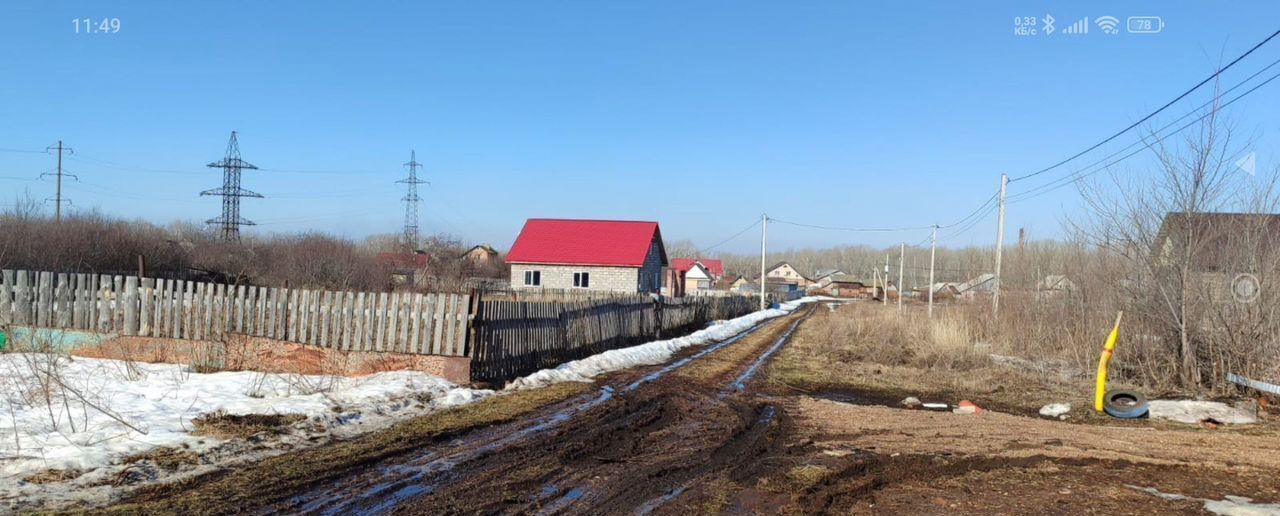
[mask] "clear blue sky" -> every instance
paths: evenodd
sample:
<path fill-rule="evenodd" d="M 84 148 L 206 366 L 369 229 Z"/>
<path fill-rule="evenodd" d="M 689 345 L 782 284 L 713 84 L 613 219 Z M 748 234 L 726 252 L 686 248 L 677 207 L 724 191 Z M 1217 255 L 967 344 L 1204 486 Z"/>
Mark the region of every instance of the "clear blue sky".
<path fill-rule="evenodd" d="M 218 200 L 195 193 L 220 185 L 220 173 L 203 165 L 220 158 L 231 129 L 239 131 L 243 158 L 267 170 L 245 173 L 244 186 L 269 197 L 244 200 L 243 216 L 262 223 L 255 231 L 323 230 L 353 237 L 398 230 L 404 217 L 398 184 L 411 148 L 424 164 L 422 227 L 506 248 L 528 216 L 659 220 L 667 240 L 690 239 L 706 247 L 734 234 L 765 211 L 783 220 L 841 226 L 943 225 L 968 213 L 995 191 L 1001 171 L 1015 176 L 1051 164 L 1137 120 L 1280 27 L 1280 4 L 1273 2 L 767 2 L 731 1 L 246 2 L 5 2 L 0 14 L 0 173 L 2 178 L 32 178 L 54 167 L 52 156 L 12 150 L 40 150 L 61 138 L 78 153 L 65 165 L 83 181 L 67 188 L 76 208 L 153 221 L 202 220 L 219 214 Z M 1273 166 L 1280 121 L 1280 79 L 1232 107 L 1231 116 L 1242 130 L 1258 137 L 1258 166 Z M 1009 232 L 1028 226 L 1036 238 L 1056 237 L 1062 217 L 1078 206 L 1072 188 L 1010 207 Z M 776 225 L 770 232 L 777 248 L 916 242 L 928 234 L 838 233 Z M 1121 34 L 1062 35 L 1060 31 L 1080 16 L 1121 18 Z M 1045 37 L 1016 37 L 1014 16 L 1055 16 L 1058 33 Z M 1280 41 L 1274 41 L 1223 80 L 1227 86 L 1280 58 Z M 52 197 L 53 183 L 0 178 L 0 205 L 27 187 L 37 198 Z M 1125 34 L 1124 19 L 1136 15 L 1161 15 L 1167 26 L 1156 35 Z M 73 18 L 119 18 L 118 34 L 75 34 Z M 995 222 L 985 222 L 947 244 L 990 243 Z M 1170 110 L 1170 120 L 1210 97 L 1207 89 Z M 748 233 L 722 249 L 747 252 L 758 245 Z M 1040 184 L 1028 179 L 1010 192 Z"/>

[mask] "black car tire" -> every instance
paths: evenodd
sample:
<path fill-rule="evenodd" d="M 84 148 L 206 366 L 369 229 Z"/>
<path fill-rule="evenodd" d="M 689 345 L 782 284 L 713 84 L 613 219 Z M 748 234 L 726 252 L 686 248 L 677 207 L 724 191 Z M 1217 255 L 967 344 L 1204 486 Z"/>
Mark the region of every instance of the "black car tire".
<path fill-rule="evenodd" d="M 1128 419 L 1140 418 L 1148 415 L 1148 403 L 1144 395 L 1134 391 L 1124 390 L 1111 390 L 1104 395 L 1104 411 L 1115 418 Z"/>

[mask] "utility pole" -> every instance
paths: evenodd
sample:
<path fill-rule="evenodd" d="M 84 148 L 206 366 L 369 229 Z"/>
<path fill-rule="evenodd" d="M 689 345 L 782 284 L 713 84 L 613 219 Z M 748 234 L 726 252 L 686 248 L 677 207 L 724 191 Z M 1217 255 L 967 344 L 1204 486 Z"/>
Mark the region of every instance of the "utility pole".
<path fill-rule="evenodd" d="M 934 291 L 935 269 L 937 234 L 938 226 L 935 224 L 932 229 L 930 263 L 929 271 L 928 290 L 928 317 L 931 318 L 933 313 Z"/>
<path fill-rule="evenodd" d="M 882 281 L 884 292 L 882 301 L 882 305 L 887 306 L 888 298 L 888 291 L 889 267 L 889 254 L 886 254 L 886 259 L 884 268 L 884 272 L 882 277 Z"/>
<path fill-rule="evenodd" d="M 767 309 L 766 294 L 766 287 L 767 283 L 765 275 L 766 271 L 767 237 L 768 218 L 766 214 L 762 214 L 762 229 L 760 277 L 760 310 Z"/>
<path fill-rule="evenodd" d="M 898 310 L 901 314 L 903 307 L 903 295 L 905 248 L 905 242 L 900 244 L 899 279 L 897 287 L 898 293 Z"/>
<path fill-rule="evenodd" d="M 202 191 L 200 196 L 222 196 L 222 213 L 219 217 L 207 220 L 205 223 L 218 226 L 220 236 L 226 241 L 240 241 L 240 226 L 256 224 L 240 217 L 240 197 L 263 198 L 261 194 L 241 188 L 241 170 L 257 170 L 257 167 L 241 159 L 236 131 L 232 131 L 224 158 L 219 161 L 207 164 L 208 168 L 221 168 L 223 172 L 223 186 L 219 188 Z"/>
<path fill-rule="evenodd" d="M 56 184 L 55 196 L 54 200 L 55 206 L 55 222 L 60 223 L 63 200 L 62 193 L 62 180 L 64 175 L 79 179 L 74 174 L 64 173 L 62 163 L 63 153 L 74 154 L 72 149 L 63 146 L 63 142 L 60 139 L 55 146 L 50 146 L 46 148 L 46 152 L 56 149 L 57 153 Z M 40 177 L 52 174 L 44 173 Z"/>
<path fill-rule="evenodd" d="M 999 303 L 999 298 L 1001 287 L 1002 256 L 1004 236 L 1005 219 L 1006 197 L 1008 178 L 1007 174 L 1002 174 L 999 198 L 998 232 L 997 237 L 995 261 L 995 271 L 992 303 L 993 317 L 998 317 Z"/>
<path fill-rule="evenodd" d="M 872 273 L 873 287 L 873 296 L 872 300 L 874 300 L 874 293 L 880 290 L 879 277 L 877 268 L 873 266 L 869 269 Z"/>
<path fill-rule="evenodd" d="M 429 182 L 417 178 L 417 169 L 423 166 L 416 161 L 416 151 L 411 150 L 411 161 L 403 165 L 408 168 L 409 173 L 407 178 L 395 182 L 399 184 L 407 184 L 407 193 L 402 199 L 406 208 L 403 232 L 403 237 L 411 252 L 416 251 L 419 244 L 418 209 L 420 198 L 417 193 L 417 185 Z"/>

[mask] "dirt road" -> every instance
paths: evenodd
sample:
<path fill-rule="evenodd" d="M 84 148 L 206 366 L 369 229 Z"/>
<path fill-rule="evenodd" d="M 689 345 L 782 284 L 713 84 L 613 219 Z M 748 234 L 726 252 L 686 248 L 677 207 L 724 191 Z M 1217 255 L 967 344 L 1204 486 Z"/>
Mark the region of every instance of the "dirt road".
<path fill-rule="evenodd" d="M 1261 503 L 1280 502 L 1280 442 L 1273 431 L 1228 434 L 1154 429 L 1148 426 L 1090 426 L 988 412 L 969 416 L 881 406 L 853 393 L 786 392 L 761 380 L 771 359 L 813 310 L 768 322 L 731 341 L 713 345 L 664 365 L 610 376 L 589 391 L 552 404 L 512 422 L 465 431 L 385 457 L 335 468 L 343 472 L 288 491 L 248 486 L 239 498 L 253 500 L 259 513 L 367 514 L 474 514 L 893 513 L 1134 513 L 1203 512 L 1206 503 L 1241 494 Z M 214 503 L 200 509 L 226 513 L 239 508 Z M 165 512 L 167 505 L 141 506 L 142 512 Z"/>

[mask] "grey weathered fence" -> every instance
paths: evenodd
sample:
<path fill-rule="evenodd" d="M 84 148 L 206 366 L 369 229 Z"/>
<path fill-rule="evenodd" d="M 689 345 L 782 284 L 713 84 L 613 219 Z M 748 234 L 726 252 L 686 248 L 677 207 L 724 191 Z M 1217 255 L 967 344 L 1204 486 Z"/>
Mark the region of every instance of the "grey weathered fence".
<path fill-rule="evenodd" d="M 666 298 L 612 295 L 596 299 L 534 302 L 486 299 L 473 304 L 471 295 L 441 294 L 344 292 L 258 287 L 113 275 L 77 274 L 0 270 L 0 324 L 82 330 L 116 335 L 215 341 L 229 335 L 247 335 L 351 351 L 374 351 L 471 357 L 471 378 L 476 381 L 499 382 L 606 350 L 682 335 L 705 326 L 710 321 L 740 316 L 754 310 L 759 299 L 745 296 Z"/>
<path fill-rule="evenodd" d="M 75 274 L 2 270 L 0 274 L 0 324 L 83 330 L 121 335 L 199 340 L 216 340 L 231 334 L 255 336 L 351 351 L 381 351 L 458 356 L 468 355 L 467 344 L 471 299 L 469 295 L 443 294 L 339 292 L 303 289 L 272 288 L 94 274 Z"/>
<path fill-rule="evenodd" d="M 471 375 L 473 380 L 491 382 L 504 381 L 603 351 L 634 345 L 666 337 L 674 337 L 705 326 L 710 321 L 740 316 L 755 309 L 758 299 L 742 296 L 656 299 L 645 295 L 572 302 L 529 302 L 486 300 L 480 301 L 473 325 Z"/>

